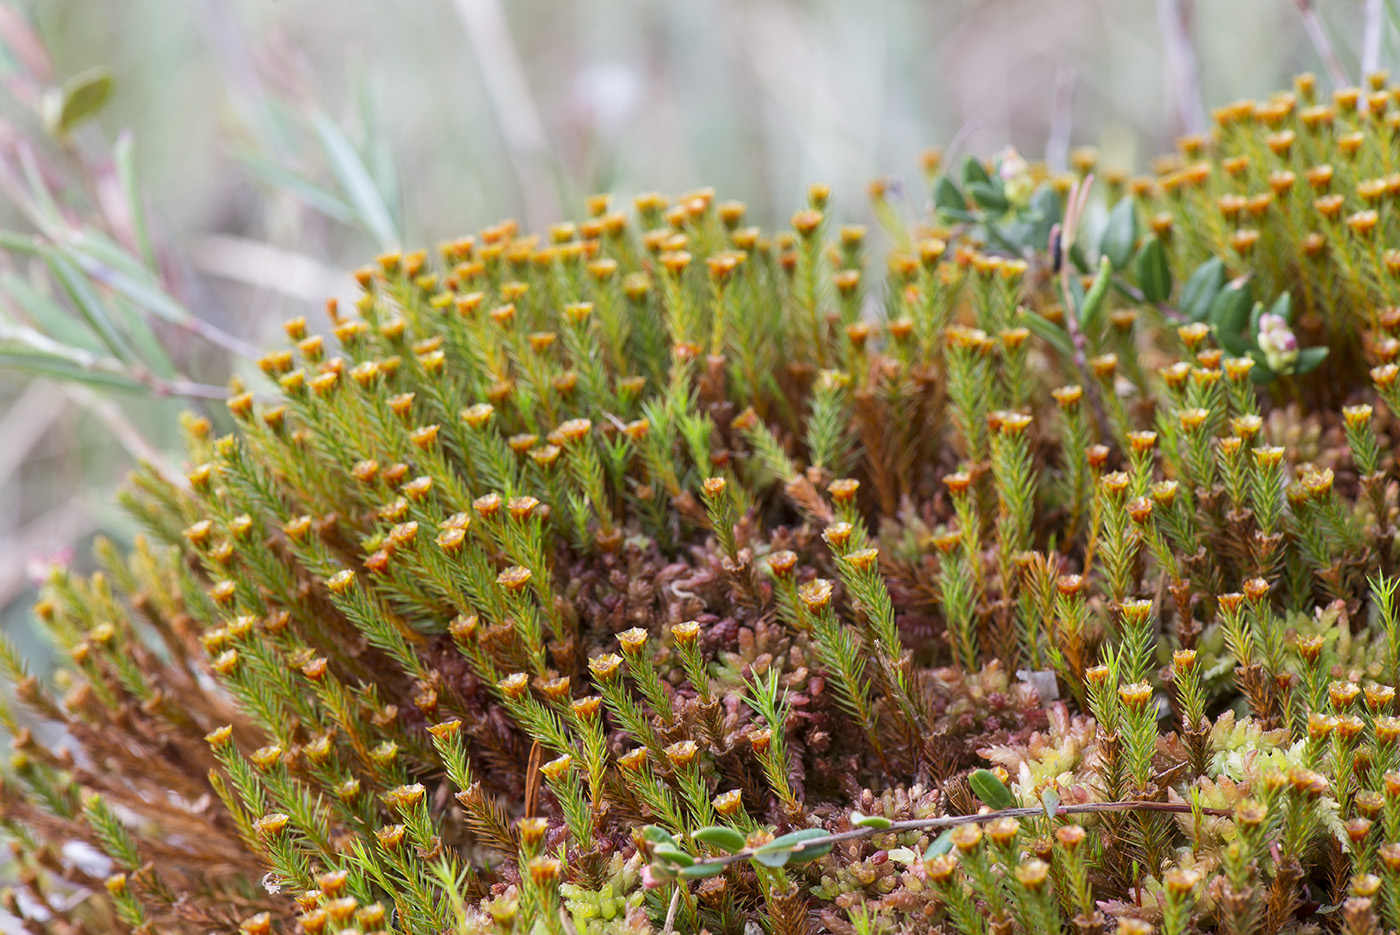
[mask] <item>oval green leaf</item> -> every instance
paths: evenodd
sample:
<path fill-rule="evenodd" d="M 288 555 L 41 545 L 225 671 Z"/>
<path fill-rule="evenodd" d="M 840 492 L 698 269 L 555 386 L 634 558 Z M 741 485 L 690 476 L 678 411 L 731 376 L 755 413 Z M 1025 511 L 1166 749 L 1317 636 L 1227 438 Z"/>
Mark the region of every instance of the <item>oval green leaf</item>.
<path fill-rule="evenodd" d="M 1074 357 L 1074 347 L 1071 339 L 1065 329 L 1034 311 L 1028 311 L 1019 318 L 1020 323 L 1042 340 L 1051 345 L 1064 361 L 1072 361 Z"/>
<path fill-rule="evenodd" d="M 1053 821 L 1061 802 L 1060 796 L 1054 786 L 1046 788 L 1042 793 L 1041 802 L 1046 815 L 1049 820 Z"/>
<path fill-rule="evenodd" d="M 808 828 L 783 835 L 754 851 L 753 859 L 767 867 L 780 867 L 786 865 L 791 859 L 800 862 L 815 859 L 830 851 L 832 845 L 828 843 L 806 847 L 802 846 L 803 842 L 830 836 L 827 831 L 817 828 Z"/>
<path fill-rule="evenodd" d="M 701 879 L 716 876 L 724 872 L 726 865 L 716 862 L 698 862 L 690 866 L 684 867 L 676 874 L 682 879 Z"/>
<path fill-rule="evenodd" d="M 981 161 L 969 153 L 964 159 L 961 168 L 961 177 L 964 186 L 970 189 L 973 184 L 991 185 L 992 181 Z"/>
<path fill-rule="evenodd" d="M 936 210 L 940 213 L 948 215 L 965 215 L 967 207 L 966 200 L 954 181 L 946 174 L 940 177 L 934 188 L 933 197 Z"/>
<path fill-rule="evenodd" d="M 1014 807 L 1015 802 L 1009 789 L 995 774 L 988 770 L 980 769 L 969 774 L 968 781 L 974 794 L 991 809 L 998 811 Z"/>
<path fill-rule="evenodd" d="M 1330 349 L 1325 346 L 1316 346 L 1303 349 L 1300 351 L 1293 370 L 1294 374 L 1305 374 L 1317 368 L 1329 354 Z"/>
<path fill-rule="evenodd" d="M 852 811 L 850 818 L 852 826 L 882 830 L 889 828 L 892 824 L 891 820 L 883 816 L 870 815 L 866 815 L 859 811 Z"/>
<path fill-rule="evenodd" d="M 967 191 L 974 202 L 982 209 L 1000 214 L 1009 208 L 1009 203 L 1005 196 L 993 185 L 980 182 L 972 182 L 967 185 Z"/>
<path fill-rule="evenodd" d="M 109 71 L 101 66 L 82 72 L 69 79 L 63 86 L 61 104 L 56 119 L 56 128 L 59 133 L 67 134 L 83 122 L 99 113 L 110 99 L 114 90 L 114 80 Z"/>
<path fill-rule="evenodd" d="M 1100 244 L 1100 253 L 1109 260 L 1115 270 L 1123 268 L 1132 258 L 1138 235 L 1138 222 L 1136 208 L 1132 197 L 1122 197 L 1111 211 Z"/>
<path fill-rule="evenodd" d="M 694 840 L 708 844 L 727 853 L 736 853 L 745 849 L 747 843 L 743 834 L 732 828 L 720 826 L 708 826 L 695 831 L 692 836 Z"/>
<path fill-rule="evenodd" d="M 1146 302 L 1154 305 L 1166 301 L 1170 297 L 1172 286 L 1172 277 L 1165 250 L 1161 242 L 1154 234 L 1147 237 L 1134 258 L 1133 265 L 1134 276 Z"/>
<path fill-rule="evenodd" d="M 675 846 L 663 843 L 655 846 L 652 852 L 654 860 L 684 867 L 689 867 L 695 863 L 695 859 L 689 854 Z"/>
<path fill-rule="evenodd" d="M 814 845 L 810 847 L 800 849 L 792 854 L 791 861 L 797 863 L 804 863 L 816 860 L 830 853 L 833 847 L 830 843 Z"/>
<path fill-rule="evenodd" d="M 1223 261 L 1218 257 L 1213 257 L 1201 264 L 1194 270 L 1183 287 L 1180 305 L 1180 311 L 1190 320 L 1194 322 L 1206 321 L 1213 302 L 1225 283 L 1226 274 Z"/>
<path fill-rule="evenodd" d="M 1242 356 L 1249 349 L 1241 335 L 1251 319 L 1251 310 L 1254 304 L 1249 279 L 1238 278 L 1225 286 L 1217 295 L 1211 305 L 1208 318 L 1214 330 L 1216 340 L 1225 351 L 1234 356 Z"/>
<path fill-rule="evenodd" d="M 642 828 L 642 838 L 647 841 L 656 844 L 667 844 L 678 848 L 678 843 L 672 834 L 660 826 L 648 825 Z"/>
<path fill-rule="evenodd" d="M 1101 258 L 1098 274 L 1084 296 L 1079 312 L 1079 320 L 1081 331 L 1092 339 L 1098 339 L 1104 318 L 1103 313 L 1112 278 L 1112 266 L 1107 256 Z"/>

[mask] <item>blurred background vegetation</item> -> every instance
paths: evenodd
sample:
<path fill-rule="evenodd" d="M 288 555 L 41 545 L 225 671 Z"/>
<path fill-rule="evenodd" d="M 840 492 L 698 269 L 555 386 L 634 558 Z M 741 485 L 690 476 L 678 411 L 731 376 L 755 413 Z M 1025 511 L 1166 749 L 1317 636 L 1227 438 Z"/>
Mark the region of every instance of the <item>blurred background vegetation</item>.
<path fill-rule="evenodd" d="M 865 221 L 867 181 L 889 177 L 917 211 L 926 200 L 918 153 L 935 144 L 989 156 L 1007 145 L 1061 167 L 1070 145 L 1098 145 L 1104 166 L 1141 171 L 1184 130 L 1203 126 L 1210 106 L 1281 89 L 1297 70 L 1317 71 L 1326 86 L 1395 60 L 1397 2 L 1389 0 L 967 0 L 587 0 L 0 0 L 0 322 L 0 623 L 27 642 L 30 577 L 71 545 L 80 563 L 96 533 L 124 541 L 133 534 L 112 497 L 137 457 L 178 472 L 178 412 L 191 407 L 221 422 L 218 389 L 233 375 L 257 381 L 256 356 L 238 352 L 275 340 L 280 321 L 302 313 L 323 329 L 325 297 L 354 295 L 348 270 L 389 245 L 426 246 L 512 215 L 534 230 L 560 217 L 579 217 L 585 194 L 717 187 L 721 197 L 744 199 L 760 223 L 782 223 L 813 180 L 831 183 L 838 215 Z"/>

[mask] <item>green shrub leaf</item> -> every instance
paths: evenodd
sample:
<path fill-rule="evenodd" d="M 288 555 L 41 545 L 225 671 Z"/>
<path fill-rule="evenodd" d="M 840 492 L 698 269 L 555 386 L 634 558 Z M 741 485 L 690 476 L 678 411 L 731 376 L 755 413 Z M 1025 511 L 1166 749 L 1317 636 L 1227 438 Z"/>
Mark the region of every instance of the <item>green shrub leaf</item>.
<path fill-rule="evenodd" d="M 1121 269 L 1131 260 L 1138 236 L 1138 223 L 1136 207 L 1132 198 L 1125 196 L 1111 210 L 1100 244 L 1100 254 L 1108 259 L 1114 269 Z"/>
<path fill-rule="evenodd" d="M 1081 330 L 1093 339 L 1100 334 L 1106 300 L 1112 279 L 1112 267 L 1107 256 L 1101 258 L 1098 273 L 1089 289 L 1085 294 L 1079 312 L 1079 322 Z"/>
<path fill-rule="evenodd" d="M 659 826 L 651 825 L 647 825 L 642 828 L 642 836 L 644 840 L 656 844 L 667 844 L 678 848 L 678 843 L 672 834 Z"/>
<path fill-rule="evenodd" d="M 1164 247 L 1159 239 L 1154 235 L 1149 235 L 1144 241 L 1133 261 L 1134 276 L 1146 302 L 1153 304 L 1164 302 L 1170 297 L 1172 286 L 1172 278 Z"/>
<path fill-rule="evenodd" d="M 1032 333 L 1052 346 L 1064 361 L 1071 361 L 1074 356 L 1074 348 L 1070 336 L 1063 328 L 1036 312 L 1028 312 L 1017 319 Z"/>
<path fill-rule="evenodd" d="M 677 875 L 683 879 L 701 879 L 716 876 L 724 872 L 727 866 L 717 862 L 702 862 L 681 868 Z"/>
<path fill-rule="evenodd" d="M 964 158 L 961 167 L 961 179 L 964 186 L 970 190 L 973 185 L 981 185 L 992 186 L 993 182 L 982 163 L 978 158 L 970 154 Z"/>
<path fill-rule="evenodd" d="M 1179 309 L 1191 322 L 1202 322 L 1207 320 L 1213 301 L 1225 284 L 1226 274 L 1223 261 L 1218 257 L 1213 257 L 1198 266 L 1192 273 L 1183 287 Z"/>
<path fill-rule="evenodd" d="M 694 857 L 677 847 L 665 843 L 654 846 L 652 853 L 655 859 L 683 867 L 689 867 L 695 863 Z"/>
<path fill-rule="evenodd" d="M 61 89 L 57 113 L 53 117 L 53 127 L 59 134 L 69 134 L 82 123 L 98 114 L 111 98 L 115 88 L 113 76 L 106 68 L 96 67 L 82 72 L 66 81 Z"/>
<path fill-rule="evenodd" d="M 1301 349 L 1294 367 L 1294 374 L 1305 374 L 1317 368 L 1329 355 L 1330 349 L 1324 345 Z"/>
<path fill-rule="evenodd" d="M 939 178 L 934 187 L 934 204 L 937 211 L 941 214 L 949 216 L 966 215 L 967 203 L 957 184 L 946 174 Z"/>
<path fill-rule="evenodd" d="M 989 184 L 980 182 L 972 182 L 967 184 L 967 191 L 971 198 L 980 208 L 1000 214 L 1009 208 L 1009 203 L 1001 191 Z"/>
<path fill-rule="evenodd" d="M 780 836 L 767 844 L 755 850 L 753 859 L 767 867 L 780 867 L 786 865 L 789 861 L 804 862 L 819 858 L 829 852 L 832 846 L 828 843 L 806 847 L 801 846 L 802 842 L 830 836 L 824 829 L 812 828 L 801 830 Z"/>
<path fill-rule="evenodd" d="M 980 769 L 972 772 L 967 779 L 973 792 L 985 805 L 994 810 L 1002 810 L 1014 807 L 1015 801 L 1009 789 L 995 774 L 988 770 Z"/>
<path fill-rule="evenodd" d="M 692 835 L 693 839 L 710 845 L 731 854 L 741 851 L 746 847 L 746 840 L 743 834 L 732 828 L 720 826 L 708 826 L 695 831 Z"/>
<path fill-rule="evenodd" d="M 859 811 L 852 811 L 850 818 L 852 826 L 883 830 L 889 828 L 892 824 L 891 820 L 883 816 L 866 815 Z"/>

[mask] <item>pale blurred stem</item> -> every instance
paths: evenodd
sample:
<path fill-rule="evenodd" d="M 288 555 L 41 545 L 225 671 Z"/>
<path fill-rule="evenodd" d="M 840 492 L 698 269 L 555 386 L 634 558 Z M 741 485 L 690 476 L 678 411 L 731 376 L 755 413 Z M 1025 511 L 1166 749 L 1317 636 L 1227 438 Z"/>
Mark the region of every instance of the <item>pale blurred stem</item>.
<path fill-rule="evenodd" d="M 1335 88 L 1342 88 L 1349 86 L 1349 80 L 1338 58 L 1327 33 L 1325 25 L 1317 11 L 1313 0 L 1295 0 L 1301 16 L 1306 33 L 1325 67 Z"/>
<path fill-rule="evenodd" d="M 158 396 L 170 396 L 194 399 L 227 400 L 230 395 L 228 388 L 215 385 L 203 384 L 187 380 L 165 380 L 146 378 L 141 381 L 149 386 L 153 393 Z"/>
<path fill-rule="evenodd" d="M 1199 64 L 1191 38 L 1190 27 L 1192 0 L 1158 0 L 1158 14 L 1166 44 L 1167 70 L 1180 123 L 1185 133 L 1199 133 L 1205 130 L 1206 122 L 1201 93 Z"/>
<path fill-rule="evenodd" d="M 524 71 L 500 0 L 454 0 L 454 6 L 466 32 L 500 125 L 504 141 L 515 158 L 511 161 L 524 204 L 528 223 L 541 227 L 559 215 L 559 209 L 548 174 L 549 147 L 538 111 L 529 90 Z"/>
<path fill-rule="evenodd" d="M 257 346 L 242 340 L 220 329 L 202 318 L 195 315 L 185 326 L 189 331 L 216 346 L 236 355 L 251 359 L 257 359 L 263 353 Z M 197 391 L 175 391 L 175 395 L 201 395 Z M 208 389 L 195 384 L 186 384 L 189 388 Z M 214 398 L 222 398 L 227 395 L 226 391 L 220 391 L 222 395 Z"/>
<path fill-rule="evenodd" d="M 1046 161 L 1053 171 L 1062 172 L 1066 170 L 1072 132 L 1073 108 L 1077 78 L 1075 70 L 1069 66 L 1063 65 L 1057 68 L 1050 131 L 1046 145 Z"/>
<path fill-rule="evenodd" d="M 1364 25 L 1361 62 L 1361 71 L 1362 77 L 1375 72 L 1379 66 L 1386 23 L 1383 0 L 1365 0 Z"/>
<path fill-rule="evenodd" d="M 663 935 L 667 935 L 674 932 L 674 925 L 683 884 L 678 882 L 675 886 L 672 896 L 670 900 L 663 930 Z"/>

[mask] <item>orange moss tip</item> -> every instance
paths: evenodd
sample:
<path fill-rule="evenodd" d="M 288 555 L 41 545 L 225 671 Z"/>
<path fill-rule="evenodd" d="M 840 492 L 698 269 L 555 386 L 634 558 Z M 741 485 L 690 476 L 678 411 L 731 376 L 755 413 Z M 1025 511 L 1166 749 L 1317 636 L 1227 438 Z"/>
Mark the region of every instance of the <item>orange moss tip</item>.
<path fill-rule="evenodd" d="M 854 551 L 845 556 L 844 561 L 857 573 L 867 573 L 873 571 L 878 564 L 879 549 L 872 547 Z"/>
<path fill-rule="evenodd" d="M 1157 433 L 1150 431 L 1136 431 L 1127 433 L 1131 450 L 1135 453 L 1140 455 L 1150 453 L 1156 445 Z"/>
<path fill-rule="evenodd" d="M 1353 682 L 1334 681 L 1329 684 L 1328 693 L 1329 700 L 1335 710 L 1339 712 L 1347 711 L 1361 694 L 1361 687 Z"/>
<path fill-rule="evenodd" d="M 853 531 L 852 524 L 843 521 L 828 525 L 823 532 L 823 538 L 832 549 L 839 552 L 845 548 L 849 541 Z"/>
<path fill-rule="evenodd" d="M 1055 832 L 1056 838 L 1067 850 L 1074 851 L 1085 839 L 1087 834 L 1084 828 L 1077 824 L 1061 825 Z"/>
<path fill-rule="evenodd" d="M 574 717 L 584 722 L 595 722 L 601 712 L 602 698 L 596 695 L 572 700 L 570 704 L 570 710 Z"/>
<path fill-rule="evenodd" d="M 830 605 L 833 594 L 833 587 L 832 582 L 826 579 L 817 578 L 800 586 L 798 590 L 798 596 L 810 613 L 819 614 L 826 610 Z"/>
<path fill-rule="evenodd" d="M 326 586 L 334 595 L 345 595 L 354 585 L 356 576 L 353 569 L 343 569 L 325 580 Z"/>
<path fill-rule="evenodd" d="M 562 876 L 563 864 L 559 859 L 552 857 L 540 856 L 531 859 L 528 865 L 528 869 L 531 880 L 536 886 L 555 886 Z"/>
<path fill-rule="evenodd" d="M 1014 870 L 1014 876 L 1021 885 L 1033 891 L 1039 890 L 1047 881 L 1049 874 L 1049 864 L 1037 858 L 1031 858 L 1016 866 Z"/>
<path fill-rule="evenodd" d="M 232 741 L 232 736 L 233 730 L 232 725 L 224 725 L 205 735 L 204 740 L 216 749 L 228 746 Z"/>
<path fill-rule="evenodd" d="M 695 645 L 701 632 L 701 626 L 697 621 L 691 620 L 674 625 L 671 629 L 671 635 L 676 644 L 682 648 L 689 648 Z"/>
<path fill-rule="evenodd" d="M 1123 704 L 1131 711 L 1140 712 L 1145 710 L 1152 699 L 1153 693 L 1151 686 L 1145 682 L 1137 682 L 1122 686 L 1118 690 L 1119 697 Z"/>
<path fill-rule="evenodd" d="M 622 658 L 615 654 L 607 653 L 592 657 L 589 661 L 589 668 L 594 677 L 604 682 L 608 682 L 616 678 L 620 671 L 622 663 Z"/>
<path fill-rule="evenodd" d="M 976 823 L 969 823 L 956 826 L 950 831 L 950 839 L 955 847 L 963 853 L 970 853 L 977 848 L 983 837 L 982 827 Z"/>
<path fill-rule="evenodd" d="M 793 573 L 797 560 L 797 555 L 789 550 L 780 550 L 771 554 L 768 558 L 768 566 L 775 576 L 781 580 L 788 580 Z"/>
<path fill-rule="evenodd" d="M 686 769 L 694 763 L 698 755 L 699 748 L 695 741 L 685 740 L 668 745 L 664 750 L 668 760 L 674 769 Z"/>
<path fill-rule="evenodd" d="M 952 853 L 943 853 L 926 858 L 923 863 L 925 872 L 929 879 L 937 885 L 945 885 L 952 881 L 957 870 L 958 862 L 956 855 Z"/>
<path fill-rule="evenodd" d="M 264 839 L 277 836 L 286 828 L 290 821 L 289 815 L 283 813 L 270 813 L 254 821 L 253 826 L 254 832 Z"/>
<path fill-rule="evenodd" d="M 742 799 L 742 793 L 738 790 L 729 790 L 714 797 L 712 804 L 715 810 L 721 817 L 732 818 L 740 814 L 743 808 Z"/>
<path fill-rule="evenodd" d="M 648 640 L 648 632 L 643 628 L 635 627 L 617 634 L 617 638 L 621 646 L 622 651 L 625 656 L 632 657 L 642 652 L 646 647 Z"/>

